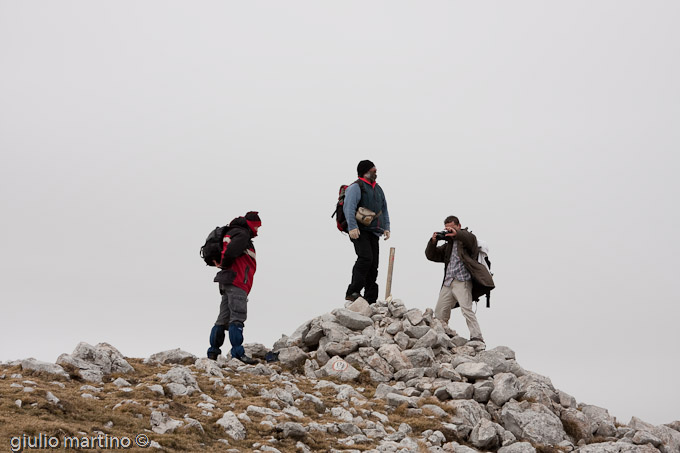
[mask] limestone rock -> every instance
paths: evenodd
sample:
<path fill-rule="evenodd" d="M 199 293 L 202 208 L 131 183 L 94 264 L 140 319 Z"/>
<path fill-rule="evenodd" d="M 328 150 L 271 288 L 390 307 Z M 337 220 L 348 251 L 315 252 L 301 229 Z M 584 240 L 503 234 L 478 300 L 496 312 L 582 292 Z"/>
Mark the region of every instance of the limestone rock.
<path fill-rule="evenodd" d="M 102 382 L 103 377 L 115 373 L 125 374 L 134 372 L 133 368 L 116 348 L 106 343 L 100 343 L 95 346 L 82 342 L 77 345 L 72 354 L 63 354 L 58 357 L 57 364 L 69 369 L 78 374 L 82 378 L 91 382 Z"/>
<path fill-rule="evenodd" d="M 502 373 L 494 376 L 493 386 L 494 388 L 490 396 L 491 400 L 498 406 L 502 406 L 511 399 L 516 398 L 521 392 L 520 383 L 518 379 L 514 374 L 508 373 Z"/>
<path fill-rule="evenodd" d="M 163 383 L 167 383 L 167 387 L 171 394 L 179 396 L 192 394 L 195 391 L 201 391 L 195 378 L 188 367 L 179 365 L 174 367 L 164 374 L 158 374 Z"/>
<path fill-rule="evenodd" d="M 501 418 L 503 427 L 514 434 L 520 440 L 525 440 L 533 443 L 547 445 L 555 445 L 567 439 L 561 420 L 551 411 L 541 404 L 531 404 L 521 405 L 516 402 L 511 401 L 503 406 L 501 413 Z"/>
<path fill-rule="evenodd" d="M 151 415 L 151 428 L 153 432 L 160 434 L 172 433 L 178 428 L 182 426 L 183 422 L 179 420 L 175 420 L 169 417 L 167 413 L 159 411 L 153 411 Z"/>
<path fill-rule="evenodd" d="M 338 323 L 350 329 L 355 330 L 362 330 L 367 327 L 373 325 L 373 322 L 371 318 L 363 315 L 354 311 L 346 309 L 338 309 L 333 311 Z"/>
<path fill-rule="evenodd" d="M 418 309 L 410 309 L 404 314 L 405 318 L 409 321 L 411 325 L 416 326 L 422 322 L 423 320 L 423 313 Z"/>
<path fill-rule="evenodd" d="M 278 350 L 279 355 L 278 357 L 281 364 L 285 366 L 291 367 L 295 367 L 304 364 L 307 359 L 309 359 L 309 354 L 305 353 L 302 349 L 297 346 L 290 347 L 284 348 Z"/>
<path fill-rule="evenodd" d="M 302 439 L 306 436 L 307 432 L 305 428 L 302 424 L 293 422 L 286 422 L 280 424 L 276 426 L 277 431 L 282 432 L 284 438 Z"/>
<path fill-rule="evenodd" d="M 221 368 L 216 361 L 206 358 L 200 358 L 195 361 L 194 365 L 198 370 L 202 370 L 206 375 L 211 376 L 215 376 L 221 378 L 225 377 Z"/>
<path fill-rule="evenodd" d="M 21 361 L 21 366 L 22 370 L 29 370 L 51 374 L 58 375 L 67 378 L 69 377 L 68 373 L 59 365 L 46 362 L 39 361 L 33 358 L 29 358 Z"/>
<path fill-rule="evenodd" d="M 496 449 L 501 443 L 501 434 L 504 430 L 500 425 L 485 419 L 481 419 L 473 429 L 470 435 L 470 443 L 477 448 L 488 450 L 489 449 Z"/>
<path fill-rule="evenodd" d="M 659 453 L 658 449 L 650 445 L 635 445 L 630 443 L 620 442 L 603 442 L 601 443 L 596 443 L 583 446 L 577 449 L 574 453 Z"/>
<path fill-rule="evenodd" d="M 153 354 L 148 358 L 144 360 L 144 363 L 180 364 L 185 365 L 189 365 L 195 363 L 197 359 L 196 356 L 179 348 L 164 351 Z"/>
<path fill-rule="evenodd" d="M 664 443 L 658 447 L 664 453 L 673 453 L 680 452 L 680 432 L 677 431 L 667 426 L 661 425 L 657 426 L 647 423 L 636 417 L 632 417 L 629 426 L 635 430 L 646 431 L 659 439 Z"/>
<path fill-rule="evenodd" d="M 616 435 L 615 419 L 610 415 L 606 409 L 592 405 L 582 405 L 581 410 L 586 416 L 594 428 L 592 432 L 595 436 L 604 437 L 612 437 Z"/>
<path fill-rule="evenodd" d="M 223 414 L 223 416 L 215 423 L 224 429 L 225 433 L 235 440 L 241 440 L 245 439 L 246 435 L 246 429 L 236 416 L 232 411 L 228 411 Z"/>
<path fill-rule="evenodd" d="M 567 434 L 574 438 L 575 443 L 583 439 L 586 442 L 590 442 L 592 438 L 593 426 L 589 418 L 582 412 L 576 409 L 570 407 L 562 410 L 560 418 Z"/>
<path fill-rule="evenodd" d="M 348 310 L 355 312 L 367 317 L 372 317 L 373 312 L 369 303 L 362 297 L 358 297 L 354 302 L 350 303 L 347 307 Z"/>
<path fill-rule="evenodd" d="M 485 363 L 468 362 L 462 363 L 455 368 L 455 371 L 464 377 L 473 380 L 481 379 L 485 379 L 493 376 L 493 371 L 489 365 Z"/>
<path fill-rule="evenodd" d="M 516 443 L 502 447 L 498 451 L 498 453 L 536 453 L 536 449 L 528 442 L 518 442 Z"/>
<path fill-rule="evenodd" d="M 474 383 L 474 388 L 473 399 L 478 402 L 483 404 L 488 402 L 492 393 L 494 389 L 494 382 L 490 380 L 483 381 L 478 381 Z"/>
<path fill-rule="evenodd" d="M 398 346 L 393 344 L 388 345 L 384 345 L 379 348 L 378 353 L 389 365 L 397 371 L 407 368 L 411 368 L 413 366 L 410 360 L 400 351 Z"/>
<path fill-rule="evenodd" d="M 343 381 L 350 381 L 356 379 L 360 373 L 350 364 L 338 356 L 334 356 L 322 367 L 320 369 L 317 373 L 320 377 L 336 377 Z"/>

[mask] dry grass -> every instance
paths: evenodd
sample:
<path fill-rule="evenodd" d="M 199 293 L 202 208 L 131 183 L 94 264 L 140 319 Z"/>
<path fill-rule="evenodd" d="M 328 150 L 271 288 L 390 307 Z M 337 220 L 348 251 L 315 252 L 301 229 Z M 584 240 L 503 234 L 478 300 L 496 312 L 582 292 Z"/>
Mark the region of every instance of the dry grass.
<path fill-rule="evenodd" d="M 244 422 L 248 435 L 244 441 L 233 441 L 216 423 L 226 411 L 230 410 L 237 414 L 245 412 L 248 406 L 269 407 L 270 400 L 259 395 L 262 388 L 270 389 L 278 384 L 271 382 L 269 376 L 259 376 L 223 370 L 225 377 L 221 385 L 214 385 L 210 378 L 200 373 L 194 375 L 201 390 L 217 401 L 211 415 L 205 415 L 197 404 L 203 401 L 198 392 L 188 396 L 161 396 L 148 389 L 148 385 L 163 384 L 157 374 L 167 372 L 171 365 L 146 365 L 139 359 L 126 359 L 135 369 L 135 373 L 127 375 L 113 375 L 105 378 L 102 386 L 82 381 L 72 369 L 72 380 L 23 370 L 18 366 L 0 368 L 0 375 L 5 374 L 6 378 L 0 381 L 0 451 L 9 451 L 10 439 L 15 436 L 55 436 L 61 439 L 65 436 L 97 436 L 96 432 L 102 432 L 109 436 L 134 438 L 137 434 L 143 433 L 169 451 L 223 451 L 227 448 L 236 448 L 242 451 L 252 451 L 254 443 L 269 444 L 283 452 L 296 452 L 296 440 L 283 438 L 274 428 L 260 424 L 264 417 L 249 413 L 252 422 Z M 153 410 L 160 410 L 177 420 L 182 420 L 185 415 L 199 421 L 206 432 L 188 430 L 182 427 L 171 433 L 161 435 L 150 431 L 150 417 Z M 364 450 L 372 448 L 370 444 L 347 447 L 337 442 L 346 435 L 315 432 L 301 440 L 315 451 L 327 451 L 332 448 Z M 301 377 L 296 384 L 300 391 L 317 395 L 329 409 L 342 404 L 336 398 L 337 392 L 331 388 L 314 389 L 314 384 Z M 290 420 L 306 425 L 313 422 L 321 424 L 339 421 L 328 414 L 320 414 L 311 402 L 295 406 L 304 413 L 304 417 Z M 123 392 L 111 383 L 119 376 L 130 382 L 133 392 Z M 24 393 L 22 388 L 11 388 L 12 383 L 22 384 L 26 379 L 36 382 L 34 393 Z M 242 395 L 241 399 L 225 397 L 223 388 L 226 383 L 233 385 Z M 364 380 L 362 394 L 369 399 L 375 392 L 375 385 Z M 48 391 L 60 399 L 59 406 L 48 402 L 46 396 Z M 101 388 L 101 392 L 81 391 L 80 387 L 86 384 Z M 115 405 L 125 400 L 134 400 L 140 404 L 126 404 L 114 409 Z M 101 399 L 95 400 L 82 398 L 81 393 L 90 393 Z M 11 374 L 22 374 L 22 379 L 12 379 Z M 22 408 L 14 404 L 17 399 L 22 400 Z M 229 447 L 217 440 L 228 439 Z M 364 406 L 369 409 L 376 403 L 370 402 Z M 132 448 L 127 451 L 150 451 Z M 108 422 L 114 423 L 110 428 L 105 427 Z M 60 382 L 65 388 L 51 382 Z"/>

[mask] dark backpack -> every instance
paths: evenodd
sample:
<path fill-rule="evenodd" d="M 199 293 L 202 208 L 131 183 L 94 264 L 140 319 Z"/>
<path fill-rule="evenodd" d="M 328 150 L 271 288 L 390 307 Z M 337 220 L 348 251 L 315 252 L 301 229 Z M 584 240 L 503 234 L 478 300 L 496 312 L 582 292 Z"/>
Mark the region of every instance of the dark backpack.
<path fill-rule="evenodd" d="M 205 243 L 200 250 L 200 255 L 208 266 L 215 266 L 214 261 L 220 263 L 222 258 L 223 242 L 224 236 L 228 229 L 228 225 L 221 227 L 217 227 L 207 236 Z"/>
<path fill-rule="evenodd" d="M 346 188 L 347 190 L 348 185 L 341 185 L 339 190 L 339 194 L 335 210 L 330 217 L 336 217 L 336 225 L 339 231 L 344 232 L 348 232 L 348 224 L 343 210 Z"/>
<path fill-rule="evenodd" d="M 343 210 L 346 190 L 349 186 L 347 185 L 341 185 L 339 190 L 339 194 L 335 210 L 330 217 L 336 217 L 336 225 L 339 231 L 344 232 L 348 232 L 348 223 Z M 359 185 L 363 195 L 364 190 L 362 185 Z M 358 178 L 355 182 L 359 182 Z"/>

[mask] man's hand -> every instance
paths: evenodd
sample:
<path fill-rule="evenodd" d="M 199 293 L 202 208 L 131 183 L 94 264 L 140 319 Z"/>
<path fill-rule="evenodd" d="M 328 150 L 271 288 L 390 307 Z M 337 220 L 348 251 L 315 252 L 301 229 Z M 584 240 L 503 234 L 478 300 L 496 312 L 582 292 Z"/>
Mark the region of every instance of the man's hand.
<path fill-rule="evenodd" d="M 360 234 L 360 232 L 358 228 L 356 228 L 351 230 L 350 229 L 349 234 L 350 238 L 354 240 L 359 238 Z"/>
<path fill-rule="evenodd" d="M 390 232 L 389 230 L 385 230 L 383 233 L 384 236 L 384 240 L 388 240 L 390 237 Z"/>
<path fill-rule="evenodd" d="M 220 263 L 217 263 L 214 259 L 213 262 L 215 266 L 216 267 L 221 269 L 221 267 Z"/>
<path fill-rule="evenodd" d="M 435 232 L 434 232 L 432 236 L 432 239 L 431 239 L 434 244 L 435 244 L 439 241 L 437 239 L 437 234 L 439 233 Z"/>
<path fill-rule="evenodd" d="M 457 233 L 458 232 L 454 229 L 450 229 L 448 231 L 450 232 L 445 235 L 447 237 L 455 237 Z"/>

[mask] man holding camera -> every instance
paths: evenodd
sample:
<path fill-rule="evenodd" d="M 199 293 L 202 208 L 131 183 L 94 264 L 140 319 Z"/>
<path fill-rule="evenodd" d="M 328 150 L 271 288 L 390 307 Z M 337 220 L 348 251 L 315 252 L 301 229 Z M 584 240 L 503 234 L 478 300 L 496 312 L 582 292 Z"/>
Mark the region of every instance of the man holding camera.
<path fill-rule="evenodd" d="M 435 309 L 435 317 L 448 325 L 452 308 L 460 306 L 470 332 L 470 340 L 484 342 L 481 330 L 474 311 L 472 309 L 472 302 L 478 300 L 480 295 L 488 293 L 494 286 L 493 279 L 487 268 L 478 261 L 479 250 L 476 236 L 466 229 L 462 229 L 458 218 L 454 216 L 449 216 L 444 220 L 445 230 L 441 232 L 435 232 L 428 242 L 425 253 L 429 261 L 445 263 L 445 275 L 443 283 Z M 446 240 L 445 244 L 437 247 L 438 240 Z"/>
<path fill-rule="evenodd" d="M 379 237 L 383 234 L 386 241 L 390 236 L 390 223 L 385 196 L 380 186 L 376 183 L 377 175 L 377 170 L 374 164 L 369 160 L 363 160 L 356 166 L 359 179 L 346 188 L 343 210 L 347 221 L 349 236 L 354 246 L 357 257 L 352 273 L 352 280 L 346 292 L 346 300 L 354 301 L 360 296 L 360 292 L 364 288 L 364 297 L 369 304 L 375 303 L 378 296 L 378 286 L 376 282 L 378 273 L 379 247 Z"/>

